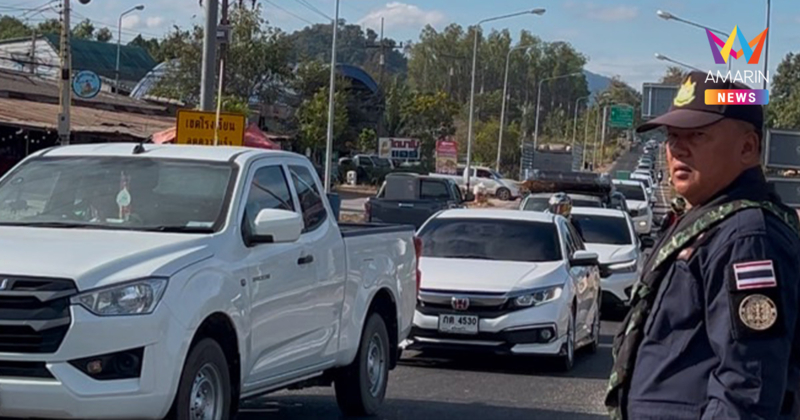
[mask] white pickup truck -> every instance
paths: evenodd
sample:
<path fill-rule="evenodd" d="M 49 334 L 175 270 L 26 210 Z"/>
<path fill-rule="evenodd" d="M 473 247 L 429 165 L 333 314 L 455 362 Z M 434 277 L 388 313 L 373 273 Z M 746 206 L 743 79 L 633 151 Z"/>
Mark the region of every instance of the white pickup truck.
<path fill-rule="evenodd" d="M 335 385 L 337 401 L 346 415 L 374 414 L 384 399 L 389 372 L 396 364 L 399 346 L 411 329 L 419 282 L 417 265 L 421 246 L 411 226 L 338 225 L 309 160 L 293 153 L 222 147 L 112 144 L 58 147 L 33 154 L 0 180 L 0 417 L 106 419 L 232 419 L 241 400 L 281 389 Z"/>
<path fill-rule="evenodd" d="M 485 187 L 487 193 L 501 200 L 506 201 L 514 200 L 522 195 L 517 181 L 511 179 L 505 178 L 499 173 L 488 167 L 477 167 L 473 166 L 471 169 L 471 176 L 469 177 L 470 191 L 472 187 L 481 184 Z M 467 179 L 467 168 L 458 166 L 458 171 L 463 175 L 450 175 L 435 173 L 430 173 L 429 176 L 436 177 L 449 178 L 456 182 L 462 189 L 466 189 Z"/>

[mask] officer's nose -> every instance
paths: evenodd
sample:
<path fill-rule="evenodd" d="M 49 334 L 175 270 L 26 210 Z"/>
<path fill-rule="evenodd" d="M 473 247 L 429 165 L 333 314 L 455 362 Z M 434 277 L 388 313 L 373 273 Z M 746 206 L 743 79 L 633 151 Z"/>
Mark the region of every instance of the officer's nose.
<path fill-rule="evenodd" d="M 667 150 L 671 156 L 676 158 L 687 157 L 691 155 L 690 146 L 691 142 L 679 137 L 673 137 L 666 142 Z"/>

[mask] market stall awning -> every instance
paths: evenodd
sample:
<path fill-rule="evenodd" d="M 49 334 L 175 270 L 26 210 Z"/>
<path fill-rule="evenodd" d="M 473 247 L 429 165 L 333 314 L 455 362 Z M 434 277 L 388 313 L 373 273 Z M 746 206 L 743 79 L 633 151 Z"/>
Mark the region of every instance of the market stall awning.
<path fill-rule="evenodd" d="M 260 130 L 256 124 L 252 123 L 245 129 L 244 136 L 244 146 L 247 147 L 257 148 L 273 150 L 280 150 L 281 148 L 278 144 L 271 140 L 267 134 Z M 152 137 L 153 143 L 162 144 L 174 142 L 176 135 L 176 130 L 174 126 L 170 128 L 156 133 Z"/>

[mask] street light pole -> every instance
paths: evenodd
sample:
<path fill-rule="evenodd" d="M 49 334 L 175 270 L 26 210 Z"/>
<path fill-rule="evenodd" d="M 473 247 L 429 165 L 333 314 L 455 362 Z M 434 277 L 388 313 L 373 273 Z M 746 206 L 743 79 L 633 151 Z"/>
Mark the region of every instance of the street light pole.
<path fill-rule="evenodd" d="M 138 5 L 120 14 L 118 22 L 117 52 L 116 55 L 115 78 L 115 93 L 119 94 L 120 63 L 121 33 L 122 21 L 124 16 L 135 11 L 140 11 L 144 9 L 144 5 Z"/>
<path fill-rule="evenodd" d="M 702 72 L 706 72 L 705 71 L 696 67 L 690 65 L 670 58 L 661 54 L 657 53 L 656 52 L 655 57 L 658 60 L 670 62 L 689 69 L 698 71 Z"/>
<path fill-rule="evenodd" d="M 769 46 L 770 31 L 769 31 L 771 15 L 771 0 L 766 0 L 766 24 L 767 34 L 765 35 L 764 58 L 764 62 L 763 67 L 764 77 L 762 81 L 762 89 L 767 89 L 768 82 L 767 79 L 768 68 Z"/>
<path fill-rule="evenodd" d="M 500 167 L 502 145 L 504 129 L 505 115 L 506 106 L 509 71 L 510 59 L 511 53 L 516 50 L 525 48 L 526 49 L 531 47 L 531 45 L 523 45 L 512 48 L 508 51 L 505 69 L 503 93 L 501 104 L 501 112 L 499 133 L 497 158 L 495 171 L 500 172 Z"/>
<path fill-rule="evenodd" d="M 485 19 L 480 21 L 476 24 L 473 49 L 472 70 L 470 96 L 468 128 L 467 160 L 465 170 L 466 177 L 465 181 L 467 192 L 470 188 L 471 172 L 471 156 L 473 139 L 474 119 L 474 107 L 475 85 L 477 57 L 478 40 L 478 36 L 480 32 L 480 25 L 487 22 L 500 20 L 527 14 L 534 14 L 541 15 L 545 13 L 545 9 L 538 8 L 536 9 Z"/>
<path fill-rule="evenodd" d="M 581 167 L 581 171 L 583 171 L 585 167 L 586 163 L 586 157 L 588 142 L 588 132 L 589 122 L 591 118 L 590 111 L 588 107 L 588 102 L 587 105 L 587 113 L 585 121 L 584 140 L 583 151 L 582 156 Z"/>
<path fill-rule="evenodd" d="M 204 0 L 205 12 L 205 21 L 203 45 L 200 98 L 200 103 L 202 111 L 212 111 L 214 108 L 214 99 L 216 64 L 217 31 L 218 25 L 217 19 L 218 13 L 218 0 Z"/>
<path fill-rule="evenodd" d="M 585 96 L 577 99 L 576 102 L 575 110 L 574 115 L 574 123 L 573 132 L 572 145 L 571 143 L 573 150 L 576 141 L 577 123 L 579 104 L 581 100 L 586 100 L 588 101 L 589 96 Z"/>
<path fill-rule="evenodd" d="M 682 23 L 712 32 L 725 37 L 729 37 L 729 33 L 705 26 L 676 16 L 666 11 L 658 10 L 657 12 L 657 16 L 665 20 L 675 20 Z M 727 61 L 727 69 L 730 73 L 731 70 L 732 60 L 729 58 Z"/>
<path fill-rule="evenodd" d="M 337 40 L 339 13 L 340 0 L 336 0 L 335 9 L 335 15 L 332 27 L 333 32 L 332 41 L 330 80 L 330 84 L 328 110 L 328 119 L 325 164 L 325 175 L 324 186 L 326 194 L 331 192 L 331 184 L 330 186 L 332 165 L 331 163 L 332 155 L 335 109 L 334 110 L 335 100 L 335 87 Z"/>
<path fill-rule="evenodd" d="M 63 0 L 63 11 L 61 41 L 61 74 L 59 86 L 60 88 L 60 108 L 58 118 L 58 133 L 61 145 L 68 145 L 70 142 L 70 127 L 71 123 L 70 118 L 71 96 L 71 75 L 72 71 L 71 60 L 70 29 L 70 17 L 71 13 L 70 4 L 70 0 Z"/>
<path fill-rule="evenodd" d="M 549 81 L 564 78 L 578 76 L 584 74 L 581 72 L 575 72 L 571 73 L 542 79 L 539 83 L 538 89 L 536 111 L 535 121 L 534 140 L 532 160 L 532 168 L 537 153 L 538 143 L 538 129 L 539 125 L 540 105 L 542 85 L 545 81 Z"/>

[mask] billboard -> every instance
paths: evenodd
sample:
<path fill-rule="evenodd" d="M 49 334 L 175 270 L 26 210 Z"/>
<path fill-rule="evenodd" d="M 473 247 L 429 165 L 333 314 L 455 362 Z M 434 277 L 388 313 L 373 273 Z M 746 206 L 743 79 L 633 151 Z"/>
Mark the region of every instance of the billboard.
<path fill-rule="evenodd" d="M 416 139 L 406 138 L 379 138 L 379 153 L 380 158 L 406 160 L 420 160 L 420 141 Z"/>
<path fill-rule="evenodd" d="M 679 89 L 679 85 L 675 85 L 652 83 L 644 83 L 642 91 L 642 119 L 647 120 L 657 117 L 667 112 L 671 106 L 676 95 Z"/>
<path fill-rule="evenodd" d="M 788 169 L 800 169 L 800 131 L 793 131 L 768 129 L 765 136 L 764 159 L 766 167 Z"/>
<path fill-rule="evenodd" d="M 456 141 L 452 140 L 452 138 L 443 138 L 445 139 L 438 140 L 436 144 L 436 173 L 454 175 L 458 175 L 457 165 L 458 153 L 458 145 Z"/>

